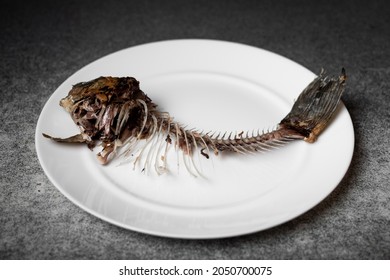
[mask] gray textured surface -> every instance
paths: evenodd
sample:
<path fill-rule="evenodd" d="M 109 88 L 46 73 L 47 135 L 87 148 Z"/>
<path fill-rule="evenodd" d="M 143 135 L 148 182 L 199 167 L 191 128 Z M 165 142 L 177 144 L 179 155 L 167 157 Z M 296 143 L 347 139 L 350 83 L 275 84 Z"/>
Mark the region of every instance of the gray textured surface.
<path fill-rule="evenodd" d="M 0 113 L 0 259 L 9 259 L 258 259 L 390 259 L 390 182 L 389 128 L 390 110 L 390 6 L 388 1 L 129 1 L 24 1 L 4 1 L 0 13 L 0 86 L 1 92 Z M 57 87 L 69 76 L 86 64 L 111 52 L 146 42 L 178 38 L 204 38 L 234 41 L 256 46 L 281 54 L 316 72 L 323 66 L 332 73 L 345 66 L 350 76 L 344 102 L 352 117 L 356 135 L 356 146 L 351 166 L 344 179 L 332 194 L 312 210 L 285 224 L 262 232 L 235 238 L 216 240 L 178 240 L 150 236 L 122 229 L 95 218 L 70 202 L 51 184 L 40 167 L 35 150 L 34 136 L 36 123 L 45 102 Z"/>

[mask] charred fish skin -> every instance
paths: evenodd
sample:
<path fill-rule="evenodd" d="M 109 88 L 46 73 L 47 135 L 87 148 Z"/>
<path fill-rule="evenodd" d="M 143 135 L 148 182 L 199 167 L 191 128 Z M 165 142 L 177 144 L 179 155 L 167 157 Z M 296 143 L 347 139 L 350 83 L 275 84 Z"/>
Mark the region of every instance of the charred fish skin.
<path fill-rule="evenodd" d="M 211 151 L 215 154 L 225 151 L 231 151 L 244 154 L 270 150 L 283 145 L 293 140 L 303 140 L 309 143 L 315 142 L 320 133 L 326 128 L 333 116 L 344 92 L 347 77 L 344 69 L 342 69 L 341 75 L 334 78 L 325 76 L 323 71 L 306 87 L 298 97 L 289 113 L 281 121 L 274 130 L 265 132 L 229 134 L 226 138 L 226 133 L 205 133 L 195 130 L 189 130 L 173 120 L 169 113 L 159 111 L 156 104 L 140 89 L 138 81 L 132 77 L 100 77 L 87 82 L 82 82 L 74 85 L 67 96 L 60 101 L 60 105 L 71 115 L 73 121 L 80 128 L 80 134 L 66 138 L 58 138 L 44 134 L 44 136 L 58 142 L 67 143 L 85 143 L 91 149 L 99 143 L 103 149 L 97 155 L 99 162 L 106 165 L 116 154 L 117 149 L 127 145 L 126 154 L 132 153 L 133 145 L 126 144 L 145 140 L 146 145 L 150 145 L 152 139 L 157 137 L 168 146 L 175 140 L 175 146 L 185 154 L 191 157 L 195 150 L 200 150 L 200 154 L 208 158 Z M 166 149 L 162 158 L 166 159 Z"/>
<path fill-rule="evenodd" d="M 139 83 L 135 78 L 129 77 L 120 78 L 114 77 L 100 77 L 87 82 L 81 82 L 74 85 L 67 96 L 60 100 L 60 104 L 71 116 L 73 121 L 80 128 L 80 134 L 63 139 L 52 137 L 45 134 L 45 136 L 59 142 L 76 143 L 84 142 L 93 147 L 98 141 L 111 142 L 119 137 L 119 133 L 115 133 L 114 126 L 122 125 L 119 130 L 123 133 L 125 131 L 140 125 L 136 122 L 139 118 L 137 108 L 143 107 L 137 100 L 144 100 L 151 108 L 155 107 L 151 100 L 139 87 Z M 125 124 L 124 119 L 128 120 Z M 80 138 L 85 140 L 81 142 Z"/>

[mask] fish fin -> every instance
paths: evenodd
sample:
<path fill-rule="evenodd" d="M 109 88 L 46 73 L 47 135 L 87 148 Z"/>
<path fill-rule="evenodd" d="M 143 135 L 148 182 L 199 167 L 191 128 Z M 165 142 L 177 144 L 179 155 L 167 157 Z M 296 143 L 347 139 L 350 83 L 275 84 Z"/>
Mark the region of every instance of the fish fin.
<path fill-rule="evenodd" d="M 54 137 L 44 133 L 41 134 L 46 138 L 52 139 L 53 140 L 57 142 L 66 143 L 89 143 L 91 142 L 83 138 L 82 134 L 79 134 L 64 138 Z"/>
<path fill-rule="evenodd" d="M 335 112 L 345 88 L 345 82 L 347 78 L 344 67 L 340 76 L 336 78 L 323 77 L 323 72 L 308 85 L 299 96 L 288 115 L 280 122 L 279 126 L 292 130 L 304 136 L 304 140 L 310 143 L 315 142 L 318 136 L 326 127 L 332 118 Z"/>

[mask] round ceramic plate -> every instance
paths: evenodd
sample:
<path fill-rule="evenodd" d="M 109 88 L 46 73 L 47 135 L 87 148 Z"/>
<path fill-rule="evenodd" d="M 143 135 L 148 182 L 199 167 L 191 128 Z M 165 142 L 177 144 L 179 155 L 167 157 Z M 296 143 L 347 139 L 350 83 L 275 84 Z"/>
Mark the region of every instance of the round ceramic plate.
<path fill-rule="evenodd" d="M 180 152 L 170 149 L 168 161 L 169 173 L 158 176 L 151 165 L 143 172 L 141 167 L 134 168 L 132 163 L 125 164 L 115 161 L 106 166 L 99 165 L 96 159 L 97 148 L 92 152 L 85 146 L 59 144 L 43 137 L 42 133 L 63 137 L 77 134 L 78 130 L 68 114 L 59 105 L 59 100 L 67 95 L 73 84 L 103 76 L 133 76 L 139 80 L 141 89 L 164 111 L 168 112 L 179 122 L 204 131 L 236 132 L 272 129 L 289 111 L 294 101 L 300 93 L 316 75 L 292 61 L 268 51 L 236 43 L 208 40 L 174 40 L 147 44 L 129 48 L 101 58 L 79 70 L 65 81 L 52 95 L 42 110 L 36 129 L 36 146 L 38 157 L 45 172 L 51 181 L 66 197 L 86 211 L 108 222 L 128 229 L 155 235 L 182 238 L 218 238 L 246 234 L 266 229 L 288 221 L 305 212 L 320 202 L 337 186 L 347 170 L 351 160 L 354 144 L 354 135 L 350 116 L 342 103 L 333 121 L 313 145 L 299 140 L 274 151 L 253 155 L 223 154 L 209 158 L 199 157 L 193 158 L 202 176 L 194 177 L 186 169 Z"/>

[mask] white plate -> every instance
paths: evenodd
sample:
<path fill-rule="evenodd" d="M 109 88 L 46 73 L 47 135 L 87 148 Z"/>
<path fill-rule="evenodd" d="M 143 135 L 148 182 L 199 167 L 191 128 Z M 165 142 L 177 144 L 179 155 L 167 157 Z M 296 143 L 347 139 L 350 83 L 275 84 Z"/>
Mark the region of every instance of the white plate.
<path fill-rule="evenodd" d="M 152 171 L 145 174 L 131 164 L 100 166 L 95 159 L 96 149 L 93 153 L 84 146 L 70 146 L 56 143 L 42 137 L 42 132 L 61 137 L 77 134 L 78 130 L 67 113 L 58 105 L 60 98 L 65 97 L 73 84 L 102 76 L 135 76 L 140 82 L 141 89 L 162 109 L 169 112 L 178 121 L 199 129 L 223 131 L 236 131 L 272 128 L 287 114 L 298 95 L 316 75 L 298 64 L 276 54 L 257 48 L 235 43 L 209 40 L 174 40 L 146 44 L 126 49 L 106 56 L 86 66 L 67 79 L 52 95 L 42 110 L 36 129 L 36 148 L 41 165 L 51 181 L 66 197 L 86 211 L 108 222 L 128 229 L 160 236 L 184 238 L 216 238 L 240 235 L 267 229 L 297 217 L 323 200 L 339 183 L 349 166 L 354 146 L 354 135 L 350 116 L 342 103 L 335 119 L 315 143 L 295 142 L 272 152 L 248 156 L 234 155 L 221 155 L 208 160 L 203 158 L 200 165 L 206 178 L 195 178 L 190 175 L 182 163 L 176 166 L 176 152 L 171 149 L 169 161 L 170 174 L 159 176 Z"/>

